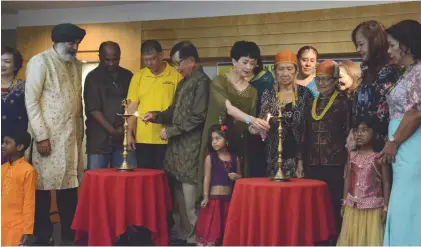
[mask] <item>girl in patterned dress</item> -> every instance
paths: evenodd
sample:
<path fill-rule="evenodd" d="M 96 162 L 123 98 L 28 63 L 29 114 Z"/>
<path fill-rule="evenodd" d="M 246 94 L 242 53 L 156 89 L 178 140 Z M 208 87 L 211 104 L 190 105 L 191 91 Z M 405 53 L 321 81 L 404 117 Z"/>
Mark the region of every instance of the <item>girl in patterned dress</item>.
<path fill-rule="evenodd" d="M 343 218 L 342 229 L 337 244 L 339 246 L 381 246 L 383 241 L 385 223 L 390 192 L 390 169 L 388 165 L 383 165 L 377 161 L 377 153 L 374 151 L 379 144 L 374 137 L 379 134 L 376 132 L 375 117 L 367 116 L 358 121 L 355 126 L 354 133 L 356 140 L 356 148 L 350 154 L 350 159 L 347 168 L 345 179 L 343 205 L 341 211 Z"/>
<path fill-rule="evenodd" d="M 240 169 L 240 161 L 238 157 L 230 152 L 228 148 L 229 143 L 228 138 L 229 134 L 227 125 L 214 125 L 210 127 L 208 140 L 209 152 L 205 160 L 203 192 L 203 197 L 196 227 L 196 240 L 198 246 L 217 245 L 222 245 L 224 229 L 233 187 L 234 181 L 242 177 Z"/>

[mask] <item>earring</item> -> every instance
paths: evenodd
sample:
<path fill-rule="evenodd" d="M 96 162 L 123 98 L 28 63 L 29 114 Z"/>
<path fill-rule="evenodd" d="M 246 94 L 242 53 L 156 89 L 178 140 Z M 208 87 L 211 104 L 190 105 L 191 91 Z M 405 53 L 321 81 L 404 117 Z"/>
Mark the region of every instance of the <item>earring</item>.
<path fill-rule="evenodd" d="M 226 142 L 226 146 L 228 147 L 228 142 Z"/>

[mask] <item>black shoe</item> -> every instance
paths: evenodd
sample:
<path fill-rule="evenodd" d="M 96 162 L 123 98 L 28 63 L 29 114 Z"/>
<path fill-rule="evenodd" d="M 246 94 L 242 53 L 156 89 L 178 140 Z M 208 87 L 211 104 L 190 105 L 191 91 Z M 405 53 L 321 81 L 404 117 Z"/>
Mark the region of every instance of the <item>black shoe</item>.
<path fill-rule="evenodd" d="M 76 246 L 75 242 L 74 241 L 62 240 L 60 244 L 60 246 Z"/>
<path fill-rule="evenodd" d="M 175 239 L 177 240 L 171 240 L 169 243 L 170 246 L 184 246 L 188 243 L 187 242 L 186 240 L 179 239 Z"/>
<path fill-rule="evenodd" d="M 49 241 L 42 241 L 38 239 L 32 244 L 30 245 L 33 246 L 54 246 L 54 242 L 52 238 L 50 238 Z"/>

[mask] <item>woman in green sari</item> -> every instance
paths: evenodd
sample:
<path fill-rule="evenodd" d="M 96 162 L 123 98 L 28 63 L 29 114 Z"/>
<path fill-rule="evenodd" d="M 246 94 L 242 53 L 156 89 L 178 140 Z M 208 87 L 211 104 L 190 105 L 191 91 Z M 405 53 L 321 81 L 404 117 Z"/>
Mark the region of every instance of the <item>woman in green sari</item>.
<path fill-rule="evenodd" d="M 223 75 L 218 76 L 211 82 L 208 107 L 208 111 L 202 136 L 198 177 L 197 190 L 197 200 L 199 200 L 203 194 L 203 187 L 204 163 L 208 150 L 208 130 L 210 126 L 217 124 L 223 124 L 228 126 L 230 136 L 229 149 L 239 157 L 244 175 L 248 176 L 248 168 L 249 158 L 247 154 L 248 141 L 249 137 L 248 124 L 258 127 L 266 123 L 263 120 L 252 117 L 256 115 L 256 108 L 258 97 L 256 89 L 249 83 L 254 76 L 254 70 L 260 57 L 260 50 L 254 42 L 238 41 L 233 46 L 231 50 L 231 57 L 233 65 L 233 70 Z M 226 100 L 228 100 L 236 107 L 247 114 L 245 121 L 236 121 L 227 113 Z"/>

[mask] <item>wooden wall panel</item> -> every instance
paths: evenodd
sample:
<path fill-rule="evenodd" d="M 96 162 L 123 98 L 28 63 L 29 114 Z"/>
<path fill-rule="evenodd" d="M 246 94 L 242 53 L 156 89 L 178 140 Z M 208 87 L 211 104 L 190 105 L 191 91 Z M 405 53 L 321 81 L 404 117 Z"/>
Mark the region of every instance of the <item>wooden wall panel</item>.
<path fill-rule="evenodd" d="M 86 29 L 87 33 L 79 48 L 80 53 L 78 57 L 80 60 L 95 61 L 99 60 L 97 52 L 101 43 L 105 41 L 113 41 L 119 44 L 122 52 L 121 57 L 120 66 L 121 66 L 135 73 L 140 67 L 140 57 L 141 35 L 141 29 L 140 31 L 141 24 L 138 22 L 132 22 L 130 23 L 113 23 L 91 24 L 78 25 L 82 28 Z"/>
<path fill-rule="evenodd" d="M 329 42 L 333 40 L 343 42 L 350 41 L 350 36 L 349 31 L 334 31 L 330 32 L 317 32 L 305 33 L 283 34 L 264 35 L 236 36 L 223 37 L 205 38 L 193 38 L 187 39 L 198 47 L 204 48 L 219 47 L 231 47 L 236 41 L 241 40 L 246 40 L 256 42 L 259 46 L 272 45 L 302 44 L 306 44 L 310 41 L 313 43 L 318 43 Z M 171 48 L 176 42 L 176 40 L 163 40 L 159 42 L 165 48 Z"/>
<path fill-rule="evenodd" d="M 144 38 L 147 39 L 168 40 L 179 39 L 225 37 L 231 37 L 260 35 L 286 34 L 307 33 L 338 31 L 351 31 L 360 23 L 371 18 L 354 18 L 352 19 L 340 19 L 333 21 L 312 21 L 294 22 L 271 24 L 263 24 L 228 26 L 202 27 L 203 28 L 176 29 L 163 29 L 144 31 L 142 33 Z M 421 10 L 420 13 L 400 15 L 391 16 L 376 18 L 385 25 L 388 26 L 394 23 L 400 22 L 404 16 L 407 19 L 413 19 L 421 21 Z"/>
<path fill-rule="evenodd" d="M 414 0 L 413 2 L 397 3 L 377 5 L 343 8 L 315 10 L 290 12 L 257 14 L 253 15 L 228 16 L 205 18 L 179 19 L 168 21 L 170 20 L 145 21 L 142 26 L 142 30 L 173 29 L 180 29 L 198 27 L 233 26 L 231 25 L 246 25 L 280 23 L 297 22 L 321 20 L 331 20 L 360 18 L 373 18 L 392 15 L 400 15 L 404 13 L 420 13 L 420 3 Z"/>
<path fill-rule="evenodd" d="M 323 54 L 354 53 L 355 49 L 351 41 L 352 30 L 361 22 L 372 19 L 378 20 L 387 27 L 404 19 L 414 19 L 421 22 L 421 2 L 408 2 L 382 5 L 332 9 L 316 10 L 296 12 L 276 13 L 251 15 L 171 20 L 148 21 L 142 23 L 142 39 L 156 39 L 160 41 L 167 57 L 172 45 L 183 40 L 188 40 L 195 44 L 199 51 L 199 55 L 203 58 L 219 58 L 228 56 L 232 45 L 239 40 L 246 40 L 256 42 L 261 49 L 263 56 L 272 56 L 282 49 L 298 50 L 302 45 L 314 45 Z"/>
<path fill-rule="evenodd" d="M 98 51 L 79 51 L 76 56 L 78 60 L 82 61 L 93 62 L 99 61 L 99 56 Z"/>
<path fill-rule="evenodd" d="M 90 24 L 78 25 L 82 28 L 86 29 L 87 33 L 79 47 L 79 51 L 77 57 L 79 60 L 94 61 L 98 61 L 98 51 L 100 44 L 104 41 L 112 40 L 119 43 L 122 52 L 120 65 L 134 72 L 136 72 L 140 67 L 141 23 L 137 22 L 132 22 L 130 23 L 112 23 Z M 52 26 L 45 26 L 41 27 L 17 27 L 17 46 L 24 58 L 24 66 L 19 74 L 20 78 L 25 78 L 26 62 L 33 56 L 40 52 L 44 51 L 52 46 L 51 35 Z"/>
<path fill-rule="evenodd" d="M 43 26 L 41 27 L 19 28 L 18 27 L 16 33 L 17 37 L 16 46 L 21 53 L 23 57 L 23 66 L 18 75 L 19 78 L 25 78 L 26 65 L 29 59 L 33 56 L 40 52 L 46 49 L 46 47 L 51 47 L 52 43 L 51 38 L 51 33 L 52 27 L 48 26 Z"/>

